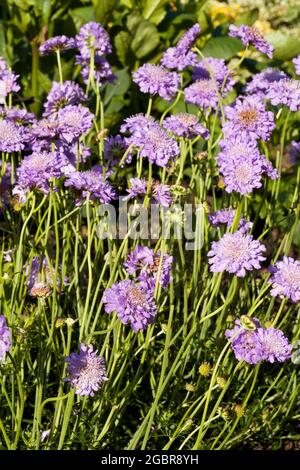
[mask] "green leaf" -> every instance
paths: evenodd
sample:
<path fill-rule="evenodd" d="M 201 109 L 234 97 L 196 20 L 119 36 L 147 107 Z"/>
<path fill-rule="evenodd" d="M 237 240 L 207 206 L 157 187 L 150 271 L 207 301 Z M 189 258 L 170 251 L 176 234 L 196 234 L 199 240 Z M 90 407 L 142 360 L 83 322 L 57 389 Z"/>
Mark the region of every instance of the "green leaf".
<path fill-rule="evenodd" d="M 165 16 L 165 10 L 163 7 L 166 5 L 167 1 L 165 0 L 145 0 L 144 3 L 143 13 L 142 13 L 144 18 L 156 24 L 158 24 L 161 20 L 160 18 Z M 158 23 L 154 22 L 157 21 L 158 19 Z"/>
<path fill-rule="evenodd" d="M 118 58 L 124 67 L 128 62 L 128 55 L 130 51 L 130 47 L 131 37 L 129 33 L 125 31 L 121 31 L 115 36 L 114 41 L 115 47 Z"/>
<path fill-rule="evenodd" d="M 244 24 L 251 26 L 253 25 L 258 18 L 259 14 L 259 9 L 257 8 L 253 8 L 255 9 L 250 10 L 243 14 L 239 16 L 235 24 L 239 25 Z"/>
<path fill-rule="evenodd" d="M 126 21 L 126 25 L 128 29 L 131 34 L 135 34 L 137 29 L 139 25 L 143 20 L 142 16 L 138 13 L 137 12 L 133 12 L 127 16 Z"/>
<path fill-rule="evenodd" d="M 3 23 L 4 22 L 0 21 L 0 56 L 5 57 L 3 58 L 7 59 L 6 50 L 5 36 L 4 32 Z"/>
<path fill-rule="evenodd" d="M 151 16 L 149 19 L 153 24 L 157 25 L 161 23 L 165 17 L 167 13 L 165 9 L 163 8 L 156 10 Z"/>
<path fill-rule="evenodd" d="M 104 105 L 107 105 L 112 98 L 112 97 L 116 96 L 120 96 L 124 95 L 127 91 L 130 85 L 130 78 L 128 73 L 126 69 L 123 69 L 116 72 L 115 71 L 116 79 L 111 85 L 110 83 L 106 85 L 106 87 L 104 95 Z"/>
<path fill-rule="evenodd" d="M 95 11 L 93 7 L 92 6 L 88 6 L 86 7 L 81 7 L 71 10 L 71 16 L 73 17 L 74 21 L 78 20 L 81 24 L 92 21 L 95 21 Z"/>
<path fill-rule="evenodd" d="M 230 59 L 243 49 L 243 45 L 239 39 L 228 37 L 211 37 L 206 43 L 202 51 L 205 56 L 209 56 L 217 58 L 222 58 L 226 60 Z"/>
<path fill-rule="evenodd" d="M 267 34 L 266 39 L 273 45 L 275 49 L 274 54 L 274 58 L 280 60 L 289 60 L 297 56 L 300 52 L 300 39 L 295 36 L 289 36 L 279 31 L 275 31 Z"/>
<path fill-rule="evenodd" d="M 160 43 L 160 37 L 158 32 L 156 28 L 153 24 L 148 21 L 144 20 L 139 25 L 137 29 L 134 37 L 131 44 L 131 48 L 137 58 L 139 59 L 144 57 L 154 50 Z"/>
<path fill-rule="evenodd" d="M 118 3 L 117 0 L 101 0 L 99 1 L 98 1 L 95 7 L 95 15 L 96 21 L 97 21 L 104 25 L 106 24 L 111 16 L 112 11 L 114 10 Z"/>

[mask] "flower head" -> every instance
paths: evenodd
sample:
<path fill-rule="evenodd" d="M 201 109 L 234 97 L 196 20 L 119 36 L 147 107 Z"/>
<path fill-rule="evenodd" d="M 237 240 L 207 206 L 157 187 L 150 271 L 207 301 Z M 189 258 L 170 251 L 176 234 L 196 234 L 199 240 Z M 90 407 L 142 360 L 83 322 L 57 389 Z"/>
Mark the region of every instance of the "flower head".
<path fill-rule="evenodd" d="M 228 208 L 230 209 L 224 209 L 218 210 L 209 216 L 209 220 L 211 224 L 215 227 L 217 227 L 221 224 L 225 224 L 229 226 L 230 228 L 233 225 L 236 213 L 235 209 Z M 239 223 L 238 230 L 242 233 L 246 233 L 251 229 L 253 224 L 245 219 L 241 218 Z"/>
<path fill-rule="evenodd" d="M 61 36 L 56 36 L 47 40 L 40 46 L 39 51 L 41 55 L 47 55 L 57 51 L 65 51 L 69 49 L 71 49 L 75 47 L 75 42 L 73 38 L 66 37 L 65 35 L 59 35 Z"/>
<path fill-rule="evenodd" d="M 151 192 L 150 196 L 154 201 L 154 202 L 163 206 L 164 207 L 169 207 L 172 202 L 172 197 L 170 193 L 170 188 L 168 185 L 162 184 L 155 180 L 152 180 L 151 185 Z M 130 187 L 131 188 L 127 189 L 128 195 L 123 200 L 134 198 L 138 196 L 145 196 L 147 192 L 148 181 L 146 179 L 132 178 L 130 180 Z"/>
<path fill-rule="evenodd" d="M 252 27 L 247 25 L 239 25 L 241 26 L 229 25 L 229 34 L 230 36 L 239 38 L 242 42 L 244 46 L 252 45 L 259 51 L 265 54 L 270 58 L 272 58 L 274 49 L 272 45 L 267 42 L 264 38 L 262 34 L 256 27 Z"/>
<path fill-rule="evenodd" d="M 288 340 L 285 336 L 282 331 L 271 327 L 267 329 L 261 328 L 257 329 L 256 336 L 261 348 L 262 359 L 272 363 L 276 361 L 283 362 L 290 358 L 292 349 L 292 345 L 290 345 Z"/>
<path fill-rule="evenodd" d="M 205 139 L 209 139 L 209 133 L 208 129 L 203 126 L 199 123 L 198 119 L 195 115 L 187 113 L 178 113 L 178 114 L 170 116 L 165 119 L 162 124 L 165 129 L 169 132 L 171 132 L 177 137 L 183 137 L 191 139 L 199 135 Z"/>
<path fill-rule="evenodd" d="M 162 65 L 170 69 L 176 69 L 180 71 L 184 70 L 187 66 L 195 65 L 197 58 L 196 53 L 190 50 L 198 36 L 200 32 L 200 28 L 198 24 L 195 24 L 188 30 L 178 42 L 175 47 L 171 47 L 165 51 L 161 60 Z"/>
<path fill-rule="evenodd" d="M 9 68 L 5 60 L 1 57 L 0 58 L 0 104 L 5 103 L 5 99 L 9 94 L 13 92 L 17 92 L 20 90 L 20 86 L 17 84 L 17 80 L 19 76 L 13 73 Z"/>
<path fill-rule="evenodd" d="M 77 105 L 87 100 L 87 98 L 84 92 L 79 85 L 72 81 L 68 80 L 61 84 L 58 82 L 53 82 L 52 87 L 47 97 L 47 99 L 44 105 L 44 116 L 48 116 L 59 111 L 59 109 L 63 108 L 68 105 Z"/>
<path fill-rule="evenodd" d="M 106 313 L 116 312 L 118 317 L 124 325 L 130 323 L 132 328 L 135 332 L 146 329 L 149 324 L 153 323 L 157 313 L 157 308 L 155 304 L 152 291 L 145 287 L 136 283 L 131 280 L 124 280 L 112 285 L 112 286 L 104 291 L 103 298 Z"/>
<path fill-rule="evenodd" d="M 16 125 L 13 121 L 6 119 L 2 119 L 0 122 L 0 151 L 9 153 L 22 150 L 24 149 L 25 136 L 24 127 Z"/>
<path fill-rule="evenodd" d="M 139 85 L 140 89 L 143 93 L 148 93 L 151 95 L 155 95 L 157 94 L 161 97 L 167 100 L 171 100 L 176 94 L 178 90 L 180 79 L 179 75 L 175 72 L 171 72 L 167 71 L 164 67 L 148 63 L 142 66 L 136 70 L 133 74 L 133 81 Z"/>
<path fill-rule="evenodd" d="M 271 84 L 278 82 L 286 78 L 288 76 L 284 72 L 276 69 L 271 68 L 267 68 L 261 72 L 254 75 L 249 83 L 248 82 L 244 90 L 248 93 L 257 95 L 261 98 L 264 98 Z"/>
<path fill-rule="evenodd" d="M 86 345 L 81 343 L 79 346 L 79 353 L 71 353 L 65 360 L 67 363 L 67 371 L 68 377 L 64 380 L 70 383 L 71 387 L 75 389 L 75 394 L 83 396 L 94 396 L 97 391 L 103 386 L 104 382 L 108 380 L 105 365 L 104 359 L 98 355 L 98 351 L 95 352 L 92 345 Z"/>
<path fill-rule="evenodd" d="M 193 83 L 187 87 L 186 87 L 184 91 L 185 97 L 186 102 L 194 104 L 198 106 L 202 109 L 207 109 L 211 108 L 216 109 L 218 104 L 218 97 L 215 85 L 211 79 L 212 78 L 202 78 Z"/>
<path fill-rule="evenodd" d="M 59 130 L 62 137 L 66 142 L 70 143 L 77 139 L 82 135 L 83 135 L 92 127 L 92 123 L 94 116 L 89 110 L 89 109 L 81 105 L 68 105 L 63 108 L 59 109 L 57 117 Z"/>
<path fill-rule="evenodd" d="M 193 74 L 192 76 L 193 80 L 212 79 L 211 74 L 215 81 L 219 91 L 223 91 L 226 93 L 232 89 L 235 82 L 230 72 L 223 59 L 219 59 L 211 57 L 206 57 L 196 64 L 196 65 L 193 69 Z"/>
<path fill-rule="evenodd" d="M 81 204 L 82 200 L 89 196 L 91 200 L 98 200 L 102 203 L 109 203 L 116 198 L 116 194 L 114 190 L 111 186 L 105 179 L 102 173 L 102 168 L 99 166 L 94 166 L 91 170 L 81 171 L 83 172 L 76 171 L 69 173 L 65 182 L 65 187 L 70 187 L 79 192 L 79 197 L 77 200 L 77 204 Z"/>
<path fill-rule="evenodd" d="M 0 363 L 5 361 L 5 357 L 7 352 L 10 350 L 11 346 L 11 335 L 10 330 L 7 326 L 6 319 L 2 314 L 0 317 Z"/>
<path fill-rule="evenodd" d="M 258 241 L 253 239 L 251 235 L 242 234 L 239 230 L 233 233 L 225 233 L 219 241 L 212 241 L 211 249 L 208 253 L 210 268 L 211 272 L 221 272 L 226 271 L 230 273 L 235 274 L 239 277 L 244 277 L 247 271 L 251 271 L 254 269 L 260 269 L 261 263 L 266 258 L 261 255 L 265 251 L 265 247 Z"/>
<path fill-rule="evenodd" d="M 296 303 L 300 300 L 300 261 L 293 259 L 293 258 L 284 256 L 283 260 L 275 262 L 275 265 L 270 268 L 272 274 L 268 282 L 272 284 L 271 296 L 276 296 L 285 297 Z"/>
<path fill-rule="evenodd" d="M 108 162 L 113 166 L 119 164 L 122 158 L 128 147 L 124 138 L 120 134 L 115 136 L 110 136 L 105 139 L 104 144 L 104 159 Z M 126 163 L 130 163 L 132 159 L 132 153 L 128 152 L 126 159 Z"/>
<path fill-rule="evenodd" d="M 266 98 L 270 100 L 271 104 L 275 106 L 280 105 L 284 105 L 288 107 L 292 111 L 300 111 L 300 80 L 295 80 L 288 78 L 286 78 L 272 84 L 271 84 L 266 94 Z"/>
<path fill-rule="evenodd" d="M 255 364 L 259 363 L 262 359 L 262 350 L 261 345 L 257 338 L 256 329 L 261 326 L 257 318 L 252 318 L 251 321 L 253 326 L 252 329 L 249 329 L 244 326 L 240 320 L 236 320 L 234 328 L 230 330 L 228 328 L 225 332 L 225 336 L 231 340 L 231 348 L 234 353 L 236 358 L 241 361 L 244 360 L 250 364 Z"/>
<path fill-rule="evenodd" d="M 81 27 L 79 32 L 76 36 L 76 45 L 80 52 L 80 54 L 83 58 L 88 59 L 91 57 L 92 50 L 96 56 L 101 56 L 107 54 L 111 52 L 111 47 L 108 34 L 102 26 L 98 23 L 93 21 L 85 24 Z"/>

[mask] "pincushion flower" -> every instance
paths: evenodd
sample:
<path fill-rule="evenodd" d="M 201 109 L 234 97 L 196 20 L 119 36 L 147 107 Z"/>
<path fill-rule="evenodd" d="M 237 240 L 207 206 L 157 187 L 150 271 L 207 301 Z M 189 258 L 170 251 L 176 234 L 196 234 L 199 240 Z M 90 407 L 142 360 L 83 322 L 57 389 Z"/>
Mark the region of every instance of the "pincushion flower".
<path fill-rule="evenodd" d="M 0 151 L 9 153 L 19 151 L 24 149 L 25 145 L 25 132 L 23 127 L 15 124 L 13 121 L 6 119 L 2 119 L 0 122 Z"/>
<path fill-rule="evenodd" d="M 164 119 L 162 125 L 168 132 L 172 132 L 176 137 L 183 137 L 191 139 L 197 136 L 200 136 L 205 139 L 208 139 L 210 135 L 208 129 L 201 125 L 198 119 L 195 115 L 187 113 L 178 113 L 178 114 L 170 116 Z"/>
<path fill-rule="evenodd" d="M 218 88 L 219 92 L 227 93 L 232 89 L 235 82 L 224 60 L 211 57 L 207 57 L 196 63 L 198 64 L 193 68 L 193 73 L 192 77 L 194 81 L 205 79 L 212 79 L 212 75 Z"/>
<path fill-rule="evenodd" d="M 82 57 L 86 59 L 90 59 L 92 51 L 96 56 L 100 56 L 111 53 L 111 47 L 108 34 L 105 30 L 99 23 L 91 21 L 85 24 L 81 27 L 79 33 L 75 36 L 76 45 L 79 50 Z"/>
<path fill-rule="evenodd" d="M 254 96 L 249 96 L 242 99 L 237 99 L 234 105 L 225 107 L 225 114 L 228 121 L 223 126 L 223 131 L 225 136 L 234 136 L 241 133 L 246 135 L 250 139 L 262 139 L 266 141 L 270 138 L 271 134 L 275 127 L 274 120 L 274 116 L 272 112 L 267 110 L 263 101 Z"/>
<path fill-rule="evenodd" d="M 96 56 L 94 59 L 93 75 L 93 79 L 98 85 L 107 82 L 113 82 L 116 78 L 112 71 L 111 66 L 107 60 L 103 57 Z M 81 75 L 85 84 L 88 84 L 90 77 L 91 68 L 90 67 L 90 59 L 85 58 L 80 55 L 77 55 L 75 63 L 81 65 Z"/>
<path fill-rule="evenodd" d="M 255 364 L 259 363 L 262 359 L 262 348 L 260 343 L 257 338 L 256 329 L 261 326 L 257 318 L 251 318 L 251 322 L 253 326 L 252 329 L 248 329 L 244 326 L 240 320 L 235 320 L 235 326 L 231 329 L 227 329 L 225 332 L 225 336 L 231 340 L 231 348 L 233 351 L 235 356 L 239 361 L 243 360 L 250 364 Z"/>
<path fill-rule="evenodd" d="M 163 206 L 164 207 L 169 207 L 173 201 L 170 191 L 170 186 L 166 185 L 167 184 L 162 184 L 155 180 L 152 180 L 150 190 L 150 197 L 154 202 Z M 147 192 L 148 180 L 144 179 L 134 178 L 130 178 L 130 187 L 131 188 L 127 189 L 128 195 L 123 199 L 125 200 L 137 197 L 138 196 L 145 196 Z"/>
<path fill-rule="evenodd" d="M 184 91 L 185 99 L 187 103 L 191 103 L 197 105 L 201 109 L 210 109 L 208 108 L 216 109 L 218 104 L 218 95 L 216 91 L 216 86 L 210 78 L 205 78 L 198 80 L 187 87 L 186 87 Z"/>
<path fill-rule="evenodd" d="M 158 273 L 160 266 L 160 273 L 159 282 L 164 289 L 172 281 L 171 273 L 173 258 L 166 253 L 163 255 L 162 260 L 160 250 L 156 253 L 151 249 L 147 247 L 138 246 L 127 256 L 124 266 L 128 274 L 131 275 L 138 274 L 137 279 L 140 281 L 140 285 L 146 288 L 154 289 L 157 281 Z"/>
<path fill-rule="evenodd" d="M 59 109 L 57 116 L 58 126 L 61 136 L 66 142 L 70 143 L 77 139 L 81 136 L 85 134 L 92 126 L 94 116 L 89 110 L 89 109 L 81 105 L 68 105 L 63 108 Z"/>
<path fill-rule="evenodd" d="M 133 81 L 138 84 L 140 90 L 144 93 L 148 93 L 151 95 L 158 95 L 162 98 L 166 100 L 170 100 L 177 94 L 179 86 L 180 80 L 179 75 L 175 72 L 171 72 L 167 71 L 163 66 L 147 63 L 137 69 L 133 74 Z"/>
<path fill-rule="evenodd" d="M 0 315 L 0 363 L 2 363 L 5 361 L 6 353 L 10 351 L 11 345 L 11 335 L 10 330 L 7 326 L 6 319 L 3 315 Z"/>
<path fill-rule="evenodd" d="M 47 40 L 39 47 L 39 51 L 41 55 L 47 55 L 57 51 L 65 51 L 69 49 L 71 49 L 75 47 L 75 40 L 72 38 L 67 37 L 64 35 L 59 35 L 61 36 L 56 36 Z"/>
<path fill-rule="evenodd" d="M 0 104 L 5 103 L 5 99 L 10 93 L 17 92 L 20 90 L 20 86 L 18 85 L 17 80 L 19 76 L 10 70 L 5 60 L 1 57 L 0 58 Z"/>
<path fill-rule="evenodd" d="M 288 77 L 284 72 L 276 69 L 271 68 L 267 68 L 259 73 L 253 75 L 251 81 L 247 83 L 245 89 L 246 93 L 258 95 L 261 98 L 265 98 L 266 93 L 269 89 L 270 85 L 276 82 L 278 82 Z"/>
<path fill-rule="evenodd" d="M 13 107 L 8 108 L 6 112 L 6 117 L 11 121 L 20 126 L 24 126 L 29 124 L 33 124 L 36 120 L 36 117 L 34 113 L 29 112 L 25 109 L 21 109 L 13 106 Z"/>
<path fill-rule="evenodd" d="M 300 261 L 294 259 L 290 257 L 284 256 L 283 260 L 275 262 L 275 265 L 270 268 L 272 274 L 268 282 L 272 284 L 272 288 L 270 294 L 274 296 L 286 297 L 296 304 L 300 299 Z"/>
<path fill-rule="evenodd" d="M 99 166 L 94 166 L 91 170 L 81 171 L 75 171 L 68 174 L 66 180 L 64 183 L 65 187 L 70 187 L 80 194 L 77 200 L 77 204 L 80 204 L 84 199 L 88 197 L 92 200 L 98 200 L 102 203 L 109 203 L 116 198 L 116 194 L 114 190 L 111 186 L 105 179 L 102 173 L 102 168 Z"/>
<path fill-rule="evenodd" d="M 105 289 L 102 300 L 105 305 L 105 309 L 106 313 L 116 312 L 118 317 L 124 325 L 130 323 L 133 331 L 145 330 L 149 324 L 154 322 L 157 312 L 157 308 L 154 300 L 152 291 L 147 287 L 138 284 L 131 280 L 124 280 L 112 285 L 110 288 Z"/>
<path fill-rule="evenodd" d="M 180 71 L 184 70 L 187 66 L 195 65 L 197 58 L 196 53 L 190 50 L 198 36 L 200 32 L 200 27 L 197 23 L 188 30 L 178 42 L 176 46 L 168 48 L 163 55 L 161 61 L 162 65 L 170 69 L 176 69 Z"/>
<path fill-rule="evenodd" d="M 239 231 L 232 233 L 225 233 L 219 241 L 212 241 L 211 249 L 208 253 L 210 268 L 210 272 L 221 272 L 226 271 L 230 273 L 235 274 L 239 277 L 244 277 L 247 271 L 251 271 L 254 269 L 260 269 L 261 263 L 266 258 L 261 254 L 265 251 L 265 247 L 259 241 L 254 240 L 252 236 L 243 234 Z"/>
<path fill-rule="evenodd" d="M 79 85 L 72 81 L 68 80 L 61 84 L 58 82 L 53 82 L 51 89 L 47 97 L 46 101 L 44 105 L 44 116 L 46 117 L 58 112 L 62 108 L 68 105 L 77 105 L 87 100 L 87 97 L 82 89 Z"/>
<path fill-rule="evenodd" d="M 230 36 L 239 38 L 242 42 L 244 46 L 253 45 L 255 49 L 265 54 L 270 58 L 272 58 L 274 49 L 272 45 L 267 42 L 264 38 L 262 34 L 256 27 L 252 27 L 247 25 L 239 25 L 241 26 L 229 25 L 229 34 Z"/>
<path fill-rule="evenodd" d="M 110 136 L 105 139 L 104 144 L 104 158 L 109 164 L 113 166 L 119 164 L 126 151 L 128 147 L 124 138 L 120 134 L 115 136 Z M 132 152 L 129 151 L 125 160 L 126 163 L 130 163 L 132 159 Z"/>
<path fill-rule="evenodd" d="M 224 209 L 218 210 L 215 212 L 209 215 L 209 220 L 211 224 L 215 227 L 219 227 L 219 225 L 224 224 L 229 226 L 230 228 L 233 225 L 236 213 L 235 209 L 228 208 L 230 209 Z M 242 233 L 246 233 L 251 229 L 253 224 L 242 217 L 241 216 L 239 223 L 238 230 Z"/>
<path fill-rule="evenodd" d="M 300 111 L 300 80 L 295 80 L 287 78 L 272 84 L 269 88 L 266 94 L 266 98 L 270 100 L 271 104 L 275 106 L 280 105 L 284 105 L 288 107 L 292 111 Z"/>
<path fill-rule="evenodd" d="M 106 371 L 104 359 L 99 355 L 97 349 L 95 352 L 92 345 L 86 345 L 82 343 L 79 346 L 79 353 L 71 353 L 65 360 L 67 364 L 67 371 L 68 377 L 64 380 L 70 383 L 70 387 L 74 388 L 76 394 L 82 396 L 94 396 L 96 392 L 100 390 L 103 385 L 108 379 Z"/>
<path fill-rule="evenodd" d="M 292 345 L 290 345 L 288 340 L 285 336 L 282 331 L 271 327 L 267 329 L 262 328 L 258 328 L 256 335 L 258 341 L 260 345 L 262 353 L 262 359 L 271 363 L 273 363 L 276 361 L 281 362 L 285 361 L 291 357 Z"/>

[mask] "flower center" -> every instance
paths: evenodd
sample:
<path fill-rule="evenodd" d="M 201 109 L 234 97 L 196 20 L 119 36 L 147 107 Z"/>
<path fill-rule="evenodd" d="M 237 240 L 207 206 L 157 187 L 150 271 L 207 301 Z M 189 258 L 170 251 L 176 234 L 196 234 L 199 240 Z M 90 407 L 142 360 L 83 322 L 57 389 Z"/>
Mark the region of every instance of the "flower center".
<path fill-rule="evenodd" d="M 238 113 L 239 120 L 244 124 L 247 126 L 254 124 L 256 122 L 258 114 L 256 110 L 252 108 L 248 108 L 250 109 L 243 110 Z"/>
<path fill-rule="evenodd" d="M 139 306 L 144 304 L 146 299 L 145 297 L 145 293 L 141 291 L 138 287 L 131 287 L 130 289 L 129 287 L 128 293 L 131 303 L 135 305 L 135 306 Z"/>
<path fill-rule="evenodd" d="M 14 140 L 18 140 L 19 137 L 18 134 L 16 126 L 13 126 L 15 125 L 11 123 L 6 121 L 1 121 L 0 124 L 0 139 L 5 141 Z"/>
<path fill-rule="evenodd" d="M 238 181 L 241 184 L 245 184 L 249 183 L 250 180 L 253 172 L 251 167 L 248 163 L 244 163 L 239 165 L 235 168 L 235 169 L 234 173 L 235 177 Z"/>

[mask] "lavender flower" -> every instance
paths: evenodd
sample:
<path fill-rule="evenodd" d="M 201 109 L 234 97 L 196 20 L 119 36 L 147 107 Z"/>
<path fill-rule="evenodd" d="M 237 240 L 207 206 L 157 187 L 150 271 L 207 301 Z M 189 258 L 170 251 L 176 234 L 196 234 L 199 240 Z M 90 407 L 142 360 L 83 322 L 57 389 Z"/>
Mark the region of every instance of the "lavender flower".
<path fill-rule="evenodd" d="M 185 88 L 184 92 L 185 96 L 186 103 L 191 103 L 197 105 L 201 109 L 210 109 L 208 108 L 216 109 L 218 104 L 218 96 L 216 90 L 215 84 L 213 82 L 210 78 L 205 78 L 198 80 Z"/>
<path fill-rule="evenodd" d="M 242 42 L 245 47 L 251 44 L 259 51 L 265 54 L 270 58 L 272 58 L 274 49 L 272 45 L 267 42 L 264 38 L 262 34 L 257 28 L 244 25 L 237 26 L 233 25 L 229 25 L 229 36 L 240 38 Z"/>
<path fill-rule="evenodd" d="M 300 261 L 293 259 L 293 258 L 284 256 L 282 261 L 275 262 L 275 265 L 270 268 L 272 274 L 268 282 L 272 284 L 272 289 L 270 293 L 272 296 L 276 296 L 285 297 L 289 299 L 296 304 L 300 299 Z"/>
<path fill-rule="evenodd" d="M 124 267 L 129 275 L 138 274 L 137 278 L 140 282 L 140 286 L 148 287 L 153 290 L 155 287 L 157 280 L 159 268 L 161 263 L 159 282 L 164 289 L 172 281 L 171 272 L 173 257 L 166 254 L 164 254 L 161 261 L 161 252 L 154 253 L 154 250 L 144 247 L 138 245 L 127 257 Z"/>
<path fill-rule="evenodd" d="M 82 57 L 86 59 L 90 59 L 92 51 L 94 52 L 95 56 L 100 56 L 111 52 L 111 47 L 108 34 L 105 30 L 99 23 L 95 22 L 89 22 L 82 26 L 79 32 L 76 36 L 76 44 L 79 50 Z"/>
<path fill-rule="evenodd" d="M 270 100 L 271 104 L 275 106 L 280 105 L 284 105 L 288 107 L 292 111 L 296 111 L 300 110 L 300 81 L 287 78 L 274 83 L 269 87 L 265 97 Z"/>
<path fill-rule="evenodd" d="M 293 59 L 293 63 L 295 67 L 296 74 L 299 75 L 300 75 L 300 55 L 297 56 L 297 57 Z"/>
<path fill-rule="evenodd" d="M 17 92 L 20 90 L 20 86 L 17 84 L 17 80 L 19 76 L 10 71 L 10 70 L 4 59 L 0 56 L 0 103 L 5 103 L 5 99 L 10 93 Z"/>
<path fill-rule="evenodd" d="M 27 111 L 26 109 L 21 109 L 16 107 L 12 107 L 7 109 L 6 116 L 9 120 L 13 121 L 16 124 L 20 126 L 31 124 L 36 120 L 35 114 Z"/>
<path fill-rule="evenodd" d="M 94 81 L 98 83 L 98 85 L 107 82 L 112 82 L 115 80 L 115 76 L 112 71 L 111 65 L 109 63 L 105 58 L 96 56 L 94 59 L 93 77 Z M 76 63 L 81 65 L 81 73 L 84 83 L 88 84 L 90 75 L 90 60 L 79 55 L 80 56 L 76 56 Z"/>
<path fill-rule="evenodd" d="M 68 105 L 58 111 L 58 115 L 57 115 L 59 130 L 63 139 L 70 143 L 77 139 L 81 136 L 85 134 L 92 126 L 94 116 L 89 110 L 89 109 L 81 105 Z"/>
<path fill-rule="evenodd" d="M 268 91 L 271 84 L 275 83 L 287 78 L 287 75 L 282 71 L 271 68 L 267 68 L 259 73 L 254 75 L 249 83 L 246 85 L 245 90 L 248 93 L 257 95 L 261 98 L 264 98 L 267 91 Z"/>
<path fill-rule="evenodd" d="M 179 137 L 183 137 L 191 139 L 199 135 L 204 139 L 208 139 L 210 135 L 208 129 L 204 127 L 199 123 L 198 119 L 195 115 L 187 113 L 180 113 L 168 117 L 163 121 L 162 125 L 167 131 L 172 132 L 175 136 Z"/>
<path fill-rule="evenodd" d="M 84 92 L 79 85 L 72 81 L 68 80 L 61 84 L 58 82 L 53 82 L 52 87 L 47 97 L 47 99 L 44 105 L 44 116 L 47 117 L 59 111 L 59 109 L 63 108 L 68 105 L 77 105 L 87 100 L 87 98 Z"/>
<path fill-rule="evenodd" d="M 132 329 L 136 332 L 140 330 L 145 330 L 150 323 L 153 323 L 157 313 L 157 308 L 155 304 L 152 291 L 138 284 L 131 280 L 124 280 L 112 285 L 112 287 L 108 288 L 104 291 L 103 298 L 106 313 L 116 312 L 118 317 L 123 324 L 131 324 Z"/>
<path fill-rule="evenodd" d="M 136 131 L 140 131 L 143 127 L 150 127 L 156 123 L 156 122 L 152 116 L 148 116 L 144 114 L 140 113 L 137 114 L 125 119 L 124 123 L 121 125 L 120 130 L 121 133 L 126 133 L 128 132 L 132 134 Z"/>
<path fill-rule="evenodd" d="M 104 382 L 108 380 L 105 365 L 104 359 L 98 355 L 98 351 L 95 352 L 92 345 L 86 345 L 81 343 L 79 346 L 79 353 L 71 353 L 65 360 L 68 364 L 67 369 L 67 373 L 69 376 L 64 380 L 70 383 L 71 387 L 75 389 L 75 394 L 82 396 L 94 396 L 97 391 L 103 386 Z"/>
<path fill-rule="evenodd" d="M 105 139 L 104 144 L 104 159 L 108 162 L 113 166 L 119 164 L 122 158 L 128 147 L 124 138 L 124 137 L 118 135 L 114 136 L 111 136 Z M 130 163 L 132 159 L 132 152 L 128 152 L 126 159 L 126 163 Z"/>
<path fill-rule="evenodd" d="M 9 153 L 22 150 L 26 146 L 24 145 L 25 135 L 23 126 L 18 126 L 13 122 L 4 118 L 3 120 L 0 120 L 0 151 Z"/>
<path fill-rule="evenodd" d="M 221 224 L 225 224 L 229 226 L 230 228 L 233 225 L 236 213 L 235 209 L 228 208 L 230 209 L 224 209 L 218 210 L 214 213 L 210 215 L 209 216 L 209 220 L 211 224 L 215 227 L 217 227 Z M 252 222 L 248 222 L 245 218 L 241 218 L 239 223 L 238 230 L 242 233 L 244 234 L 248 232 L 252 227 L 253 226 Z"/>
<path fill-rule="evenodd" d="M 228 328 L 225 332 L 225 336 L 231 340 L 231 348 L 234 353 L 236 358 L 240 361 L 244 360 L 250 364 L 255 364 L 259 363 L 262 359 L 262 348 L 260 343 L 257 338 L 256 329 L 261 326 L 257 318 L 253 318 L 249 321 L 252 325 L 252 329 L 249 329 L 244 326 L 240 320 L 236 320 L 234 328 L 230 330 Z"/>
<path fill-rule="evenodd" d="M 150 189 L 151 191 L 150 197 L 158 204 L 162 205 L 164 207 L 169 207 L 171 204 L 173 199 L 170 193 L 170 188 L 168 185 L 162 184 L 155 180 L 152 180 Z M 127 189 L 128 195 L 123 199 L 125 200 L 136 197 L 141 195 L 145 196 L 147 192 L 148 181 L 146 179 L 132 178 L 130 180 L 130 185 L 131 185 L 129 189 Z"/>
<path fill-rule="evenodd" d="M 227 93 L 232 89 L 235 82 L 230 72 L 223 59 L 219 59 L 210 57 L 207 57 L 198 62 L 193 69 L 193 73 L 192 77 L 194 81 L 205 79 L 212 79 L 211 74 L 215 81 L 218 88 L 219 92 L 223 92 Z"/>
<path fill-rule="evenodd" d="M 105 179 L 102 173 L 102 168 L 99 166 L 95 166 L 90 170 L 79 172 L 80 171 L 75 171 L 67 175 L 67 178 L 64 184 L 66 187 L 70 187 L 81 193 L 77 200 L 77 204 L 81 204 L 82 200 L 89 196 L 91 200 L 98 200 L 102 203 L 109 203 L 116 198 L 116 194 L 114 190 L 111 186 Z"/>
<path fill-rule="evenodd" d="M 47 40 L 39 47 L 39 51 L 41 55 L 47 55 L 57 51 L 65 51 L 69 49 L 71 49 L 75 47 L 75 42 L 73 38 L 66 37 L 65 35 L 60 35 L 62 36 L 56 36 Z"/>
<path fill-rule="evenodd" d="M 5 317 L 1 315 L 0 318 L 0 363 L 4 363 L 6 354 L 10 350 L 11 346 L 11 335 L 10 330 L 7 326 L 6 319 Z"/>
<path fill-rule="evenodd" d="M 212 242 L 211 249 L 208 253 L 209 258 L 210 270 L 213 272 L 221 272 L 226 271 L 235 274 L 239 277 L 243 277 L 246 275 L 246 271 L 250 271 L 254 269 L 259 269 L 261 261 L 266 259 L 261 255 L 265 250 L 264 246 L 250 235 L 244 235 L 239 231 L 232 233 L 225 233 L 219 241 Z"/>
<path fill-rule="evenodd" d="M 148 63 L 142 66 L 136 70 L 133 74 L 133 81 L 139 85 L 140 89 L 143 93 L 148 93 L 151 95 L 158 95 L 166 100 L 171 100 L 176 94 L 178 90 L 180 79 L 179 75 L 175 72 L 168 72 L 164 67 Z"/>
<path fill-rule="evenodd" d="M 226 136 L 236 135 L 240 133 L 244 134 L 251 139 L 260 139 L 267 140 L 270 138 L 271 134 L 275 127 L 274 120 L 274 116 L 272 112 L 266 110 L 265 104 L 259 98 L 252 96 L 241 99 L 237 99 L 234 105 L 225 107 L 225 114 L 228 120 L 223 127 L 223 131 Z"/>
<path fill-rule="evenodd" d="M 200 28 L 198 24 L 195 24 L 189 29 L 177 43 L 176 47 L 171 47 L 167 49 L 163 56 L 161 60 L 162 65 L 170 69 L 176 69 L 180 71 L 184 70 L 187 66 L 195 65 L 197 58 L 196 53 L 190 50 L 198 36 L 200 32 Z"/>
<path fill-rule="evenodd" d="M 259 328 L 255 334 L 260 345 L 262 353 L 262 359 L 272 363 L 276 361 L 281 362 L 285 361 L 291 357 L 292 346 L 281 330 L 278 330 L 272 327 L 267 329 Z"/>

